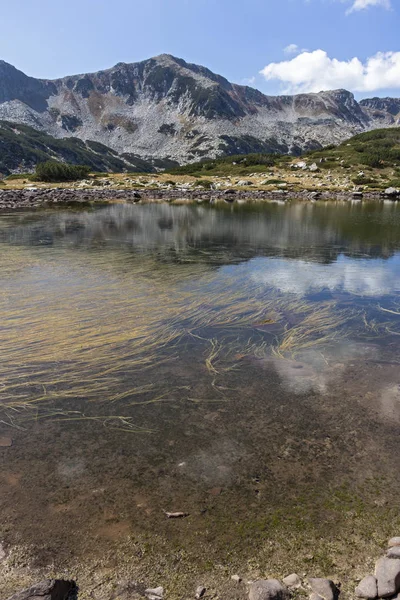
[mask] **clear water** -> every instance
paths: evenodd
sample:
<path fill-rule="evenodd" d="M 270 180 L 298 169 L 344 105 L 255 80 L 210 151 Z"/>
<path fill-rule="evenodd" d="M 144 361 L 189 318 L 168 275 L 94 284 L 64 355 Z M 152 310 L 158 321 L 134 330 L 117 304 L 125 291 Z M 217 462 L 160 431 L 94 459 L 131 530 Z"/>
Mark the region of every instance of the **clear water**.
<path fill-rule="evenodd" d="M 251 576 L 266 572 L 284 575 L 287 568 L 323 574 L 344 572 L 349 566 L 348 547 L 354 548 L 353 569 L 400 525 L 397 510 L 400 476 L 398 453 L 400 426 L 400 207 L 395 203 L 332 203 L 203 206 L 158 204 L 4 213 L 0 216 L 0 349 L 2 361 L 0 388 L 0 540 L 23 553 L 17 571 L 27 564 L 44 574 L 72 572 L 84 582 L 95 580 L 95 565 L 106 556 L 107 582 L 122 576 L 140 577 L 180 592 L 197 576 L 217 579 L 236 569 Z M 164 511 L 189 513 L 183 520 L 168 519 Z M 3 589 L 12 589 L 16 575 L 4 575 Z"/>

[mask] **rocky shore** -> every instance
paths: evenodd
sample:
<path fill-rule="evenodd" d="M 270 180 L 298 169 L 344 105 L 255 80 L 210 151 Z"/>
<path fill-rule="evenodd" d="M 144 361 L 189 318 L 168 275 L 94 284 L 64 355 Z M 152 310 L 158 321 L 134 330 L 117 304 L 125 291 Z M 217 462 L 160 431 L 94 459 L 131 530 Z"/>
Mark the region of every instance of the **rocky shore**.
<path fill-rule="evenodd" d="M 57 188 L 27 188 L 23 189 L 16 189 L 0 190 L 0 209 L 10 209 L 27 208 L 78 202 L 115 201 L 130 202 L 149 201 L 156 200 L 170 202 L 177 200 L 186 201 L 209 202 L 224 201 L 230 203 L 237 201 L 252 201 L 273 200 L 277 201 L 294 200 L 310 201 L 321 200 L 340 200 L 344 201 L 357 200 L 380 200 L 385 199 L 398 200 L 400 196 L 397 190 L 387 190 L 383 192 L 370 192 L 366 193 L 358 192 L 308 191 L 298 191 L 274 190 L 270 191 L 262 190 L 227 189 L 223 190 L 189 190 L 167 189 L 127 189 L 99 188 L 93 189 Z"/>
<path fill-rule="evenodd" d="M 240 598 L 245 597 L 249 600 L 288 600 L 292 598 L 308 596 L 310 600 L 339 600 L 341 588 L 340 582 L 335 582 L 329 579 L 312 577 L 302 578 L 294 572 L 283 578 L 282 582 L 276 579 L 259 579 L 255 581 L 244 581 L 238 574 L 232 575 L 231 580 L 238 586 L 242 587 Z M 388 548 L 385 555 L 376 562 L 374 574 L 365 576 L 355 588 L 354 594 L 356 598 L 367 600 L 389 599 L 394 600 L 400 600 L 400 537 L 392 537 L 388 543 Z M 48 579 L 11 596 L 8 600 L 78 600 L 79 595 L 79 588 L 75 581 Z M 109 600 L 133 600 L 143 598 L 149 600 L 167 600 L 168 596 L 161 585 L 153 588 L 136 582 L 124 582 L 117 586 Z M 192 599 L 207 598 L 207 587 L 200 585 L 194 588 Z"/>

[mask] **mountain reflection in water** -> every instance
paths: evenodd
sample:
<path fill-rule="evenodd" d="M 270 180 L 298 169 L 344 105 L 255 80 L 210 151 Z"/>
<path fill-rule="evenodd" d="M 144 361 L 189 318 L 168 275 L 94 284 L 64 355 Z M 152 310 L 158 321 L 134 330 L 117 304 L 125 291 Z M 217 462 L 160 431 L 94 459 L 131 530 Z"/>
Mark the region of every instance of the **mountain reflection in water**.
<path fill-rule="evenodd" d="M 0 218 L 0 348 L 3 366 L 0 384 L 0 438 L 14 444 L 0 449 L 0 506 L 6 525 L 0 534 L 9 544 L 31 543 L 34 560 L 70 568 L 72 556 L 90 562 L 101 551 L 133 539 L 142 549 L 156 527 L 159 542 L 147 552 L 137 550 L 131 568 L 152 570 L 157 563 L 167 583 L 174 580 L 169 569 L 177 546 L 187 567 L 201 574 L 228 560 L 238 565 L 250 565 L 254 553 L 278 573 L 283 553 L 311 543 L 315 554 L 314 572 L 326 568 L 326 550 L 322 549 L 324 535 L 349 536 L 371 554 L 379 540 L 382 520 L 392 536 L 400 518 L 389 510 L 399 493 L 400 469 L 397 446 L 400 429 L 400 261 L 400 210 L 396 203 L 338 203 L 221 205 L 217 206 L 117 205 L 80 210 L 64 209 L 2 214 Z M 165 521 L 163 510 L 185 510 L 191 517 L 177 526 Z M 302 552 L 291 563 L 291 568 L 305 570 Z M 331 548 L 330 560 L 340 566 L 339 549 Z M 349 531 L 349 519 L 357 520 L 356 533 Z"/>

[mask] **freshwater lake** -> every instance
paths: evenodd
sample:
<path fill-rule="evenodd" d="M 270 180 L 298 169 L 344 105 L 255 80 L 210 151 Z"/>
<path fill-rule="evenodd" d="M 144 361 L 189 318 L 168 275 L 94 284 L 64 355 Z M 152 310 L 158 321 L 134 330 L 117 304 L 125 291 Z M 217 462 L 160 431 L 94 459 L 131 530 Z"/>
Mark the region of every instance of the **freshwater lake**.
<path fill-rule="evenodd" d="M 203 583 L 226 598 L 243 598 L 245 592 L 229 579 L 236 572 L 246 580 L 261 576 L 282 576 L 295 572 L 342 578 L 344 592 L 354 577 L 366 575 L 386 538 L 399 534 L 400 435 L 400 206 L 396 203 L 289 202 L 216 206 L 152 204 L 102 206 L 0 213 L 0 540 L 8 554 L 8 567 L 0 570 L 1 599 L 41 576 L 74 576 L 89 598 L 109 598 L 123 581 L 139 581 L 148 586 L 165 585 L 170 598 L 187 598 L 195 584 Z M 184 518 L 168 519 L 166 512 L 183 512 Z"/>

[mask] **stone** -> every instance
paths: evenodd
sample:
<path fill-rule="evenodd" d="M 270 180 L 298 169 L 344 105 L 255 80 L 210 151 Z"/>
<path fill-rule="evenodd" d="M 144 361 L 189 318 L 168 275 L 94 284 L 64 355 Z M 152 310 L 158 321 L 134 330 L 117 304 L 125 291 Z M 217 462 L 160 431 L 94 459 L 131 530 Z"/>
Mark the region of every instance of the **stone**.
<path fill-rule="evenodd" d="M 355 590 L 355 595 L 359 598 L 363 598 L 369 600 L 373 600 L 378 597 L 377 578 L 371 575 L 363 578 L 358 585 Z"/>
<path fill-rule="evenodd" d="M 203 597 L 206 591 L 206 588 L 203 586 L 198 586 L 196 590 L 195 596 L 196 600 L 198 600 Z"/>
<path fill-rule="evenodd" d="M 309 578 L 308 581 L 311 588 L 314 593 L 321 597 L 325 600 L 336 600 L 339 594 L 339 591 L 335 585 L 331 580 L 322 578 Z"/>
<path fill-rule="evenodd" d="M 288 600 L 289 596 L 287 588 L 282 585 L 278 580 L 274 579 L 270 579 L 266 580 L 258 580 L 254 582 L 250 585 L 249 594 L 249 600 Z"/>
<path fill-rule="evenodd" d="M 297 588 L 301 587 L 301 580 L 299 576 L 295 573 L 294 573 L 287 576 L 283 579 L 283 583 L 289 588 Z"/>
<path fill-rule="evenodd" d="M 375 573 L 378 583 L 378 597 L 383 598 L 389 597 L 394 595 L 400 591 L 400 560 L 384 557 L 377 561 L 375 569 Z"/>
<path fill-rule="evenodd" d="M 399 195 L 399 191 L 395 188 L 394 187 L 390 187 L 384 190 L 386 191 L 384 192 L 386 196 L 390 196 L 390 197 Z"/>
<path fill-rule="evenodd" d="M 78 588 L 74 581 L 56 580 L 45 580 L 29 588 L 15 594 L 7 600 L 76 600 Z"/>
<path fill-rule="evenodd" d="M 313 163 L 309 168 L 309 169 L 311 172 L 315 172 L 319 170 L 319 169 L 316 163 Z"/>
<path fill-rule="evenodd" d="M 1 542 L 0 544 L 0 561 L 4 560 L 6 557 L 6 553 L 4 548 Z"/>
<path fill-rule="evenodd" d="M 400 546 L 394 546 L 390 548 L 389 548 L 387 552 L 387 557 L 390 558 L 396 559 L 400 559 Z"/>
<path fill-rule="evenodd" d="M 0 438 L 0 448 L 3 447 L 11 447 L 13 443 L 11 436 L 7 435 L 1 435 Z"/>
<path fill-rule="evenodd" d="M 309 595 L 309 600 L 325 600 L 322 597 L 315 593 L 311 593 L 310 597 Z"/>
<path fill-rule="evenodd" d="M 231 579 L 237 583 L 239 583 L 243 580 L 242 579 L 239 575 L 236 574 L 231 576 Z"/>
<path fill-rule="evenodd" d="M 363 192 L 359 191 L 355 191 L 354 193 L 353 191 L 353 198 L 356 199 L 362 199 L 363 197 Z"/>
<path fill-rule="evenodd" d="M 389 540 L 388 545 L 389 547 L 400 546 L 400 537 L 394 537 Z"/>
<path fill-rule="evenodd" d="M 252 184 L 252 182 L 247 180 L 240 180 L 235 184 L 238 186 L 251 186 Z"/>
<path fill-rule="evenodd" d="M 148 600 L 162 600 L 164 595 L 164 591 L 163 587 L 160 586 L 156 588 L 149 588 L 145 590 L 145 595 Z"/>

